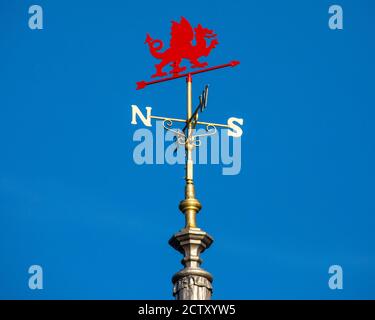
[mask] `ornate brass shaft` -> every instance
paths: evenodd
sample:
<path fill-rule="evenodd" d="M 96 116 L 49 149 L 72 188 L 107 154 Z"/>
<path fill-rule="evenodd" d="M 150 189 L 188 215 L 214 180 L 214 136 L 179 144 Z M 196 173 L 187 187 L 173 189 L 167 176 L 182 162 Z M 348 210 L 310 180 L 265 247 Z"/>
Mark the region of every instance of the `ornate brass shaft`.
<path fill-rule="evenodd" d="M 191 121 L 189 122 L 192 115 L 192 78 L 190 74 L 186 77 L 187 85 L 187 122 L 188 124 L 186 133 L 187 137 L 185 145 L 186 157 L 186 172 L 185 179 L 186 183 L 185 188 L 185 200 L 181 201 L 179 208 L 185 215 L 185 228 L 197 228 L 196 219 L 196 214 L 200 211 L 201 207 L 200 203 L 195 197 L 195 189 L 193 179 L 193 161 L 192 154 L 194 146 L 192 142 L 192 138 L 193 130 Z"/>
<path fill-rule="evenodd" d="M 211 245 L 213 241 L 212 237 L 201 229 L 197 227 L 196 219 L 196 215 L 201 209 L 201 204 L 195 197 L 195 190 L 193 180 L 193 160 L 192 153 L 195 146 L 193 142 L 193 122 L 191 121 L 192 113 L 192 80 L 191 75 L 187 75 L 187 122 L 185 145 L 186 160 L 185 191 L 185 199 L 180 202 L 179 209 L 185 214 L 185 228 L 173 235 L 169 242 L 171 246 L 184 255 L 182 262 L 184 268 L 175 274 L 172 279 L 174 286 L 173 295 L 179 300 L 206 300 L 211 299 L 212 289 L 212 275 L 200 267 L 201 261 L 200 254 Z"/>

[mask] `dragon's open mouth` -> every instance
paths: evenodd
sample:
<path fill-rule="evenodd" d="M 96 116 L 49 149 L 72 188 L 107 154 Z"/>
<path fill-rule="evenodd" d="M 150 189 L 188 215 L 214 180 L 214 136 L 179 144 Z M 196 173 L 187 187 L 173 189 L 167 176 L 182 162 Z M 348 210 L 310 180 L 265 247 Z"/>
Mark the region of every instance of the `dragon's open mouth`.
<path fill-rule="evenodd" d="M 217 36 L 216 34 L 208 34 L 204 37 L 209 38 L 213 38 Z"/>

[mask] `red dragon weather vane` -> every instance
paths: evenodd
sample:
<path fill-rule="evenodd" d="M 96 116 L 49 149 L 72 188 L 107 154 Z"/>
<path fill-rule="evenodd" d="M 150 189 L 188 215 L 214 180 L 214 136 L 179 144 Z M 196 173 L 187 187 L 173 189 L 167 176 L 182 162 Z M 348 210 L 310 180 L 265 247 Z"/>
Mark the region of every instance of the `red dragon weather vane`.
<path fill-rule="evenodd" d="M 152 39 L 148 33 L 147 35 L 145 43 L 147 43 L 151 54 L 154 57 L 161 60 L 161 63 L 155 65 L 156 69 L 156 73 L 151 77 L 153 78 L 167 76 L 167 73 L 162 71 L 164 67 L 169 64 L 173 68 L 169 73 L 175 76 L 186 70 L 186 67 L 181 67 L 180 64 L 183 58 L 189 60 L 192 68 L 202 68 L 207 66 L 208 62 L 200 62 L 198 59 L 202 57 L 207 57 L 219 42 L 216 38 L 217 35 L 210 29 L 204 28 L 200 24 L 195 28 L 193 29 L 190 23 L 182 16 L 180 23 L 173 21 L 171 31 L 170 47 L 163 52 L 161 52 L 163 45 L 163 41 Z M 209 45 L 207 45 L 207 39 L 213 39 Z M 195 40 L 195 45 L 193 45 L 193 40 Z"/>
<path fill-rule="evenodd" d="M 164 128 L 174 134 L 177 147 L 184 146 L 185 150 L 185 198 L 179 203 L 179 208 L 185 216 L 185 227 L 171 237 L 169 244 L 184 255 L 183 263 L 184 268 L 175 274 L 172 279 L 174 287 L 173 294 L 178 300 L 207 300 L 211 298 L 212 290 L 212 275 L 200 267 L 201 261 L 200 254 L 212 244 L 213 240 L 211 236 L 196 225 L 196 214 L 203 208 L 195 195 L 195 189 L 193 179 L 193 149 L 201 145 L 201 137 L 213 135 L 217 132 L 216 126 L 227 129 L 227 134 L 234 138 L 239 138 L 242 134 L 243 119 L 232 117 L 228 119 L 227 124 L 221 124 L 198 121 L 199 114 L 203 112 L 207 106 L 208 96 L 208 88 L 207 84 L 199 98 L 199 103 L 194 112 L 192 108 L 192 76 L 196 74 L 223 68 L 237 66 L 240 62 L 234 61 L 209 68 L 207 62 L 199 61 L 203 57 L 207 57 L 218 43 L 216 34 L 211 30 L 203 27 L 199 24 L 195 29 L 183 16 L 179 22 L 172 22 L 171 36 L 169 48 L 165 49 L 162 40 L 154 40 L 148 33 L 145 41 L 153 57 L 162 61 L 155 65 L 156 71 L 152 76 L 155 80 L 137 82 L 137 90 L 142 89 L 149 85 L 185 77 L 187 86 L 187 114 L 186 119 L 156 116 L 151 115 L 152 107 L 146 107 L 147 113 L 145 117 L 136 105 L 132 105 L 132 119 L 131 124 L 137 125 L 137 117 L 147 126 L 151 126 L 151 119 L 162 120 Z M 194 71 L 187 71 L 187 66 L 180 66 L 184 59 L 190 61 L 190 66 Z M 205 131 L 199 134 L 195 130 L 197 125 L 205 126 Z M 173 122 L 182 123 L 183 128 L 177 129 L 172 128 Z M 165 71 L 168 64 L 170 68 L 169 74 Z"/>
<path fill-rule="evenodd" d="M 207 67 L 209 63 L 198 61 L 203 57 L 207 57 L 218 44 L 217 36 L 212 29 L 204 28 L 200 23 L 194 29 L 186 18 L 182 17 L 180 22 L 172 21 L 171 34 L 169 48 L 165 49 L 163 41 L 158 39 L 154 39 L 147 33 L 145 42 L 148 46 L 151 54 L 154 58 L 161 60 L 158 64 L 155 65 L 156 71 L 151 78 L 164 78 L 158 80 L 150 81 L 143 81 L 137 82 L 137 90 L 142 89 L 148 85 L 166 81 L 195 74 L 231 66 L 232 68 L 240 63 L 237 61 L 232 61 L 229 63 L 184 74 L 180 74 L 188 68 L 180 65 L 184 59 L 190 61 L 190 67 L 194 69 L 201 69 Z M 169 74 L 163 70 L 168 64 L 172 70 L 169 71 L 170 77 L 165 78 Z"/>

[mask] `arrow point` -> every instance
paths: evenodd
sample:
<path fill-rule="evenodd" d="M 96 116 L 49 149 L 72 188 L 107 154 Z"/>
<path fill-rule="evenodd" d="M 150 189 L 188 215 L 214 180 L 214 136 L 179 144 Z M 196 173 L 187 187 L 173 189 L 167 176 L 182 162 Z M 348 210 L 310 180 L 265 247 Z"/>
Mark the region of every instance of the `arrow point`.
<path fill-rule="evenodd" d="M 234 67 L 240 64 L 240 61 L 232 60 L 234 61 L 230 61 L 232 62 L 230 63 L 232 67 Z"/>

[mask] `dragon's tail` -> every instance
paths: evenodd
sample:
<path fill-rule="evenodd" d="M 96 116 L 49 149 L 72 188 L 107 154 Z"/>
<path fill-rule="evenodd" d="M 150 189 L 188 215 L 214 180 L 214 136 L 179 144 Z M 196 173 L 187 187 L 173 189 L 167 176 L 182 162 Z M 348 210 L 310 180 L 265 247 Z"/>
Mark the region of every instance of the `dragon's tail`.
<path fill-rule="evenodd" d="M 163 42 L 160 40 L 155 40 L 147 33 L 145 41 L 145 45 L 147 43 L 150 51 L 153 56 L 158 59 L 162 59 L 164 54 L 165 53 L 160 52 L 160 51 L 163 47 Z"/>

